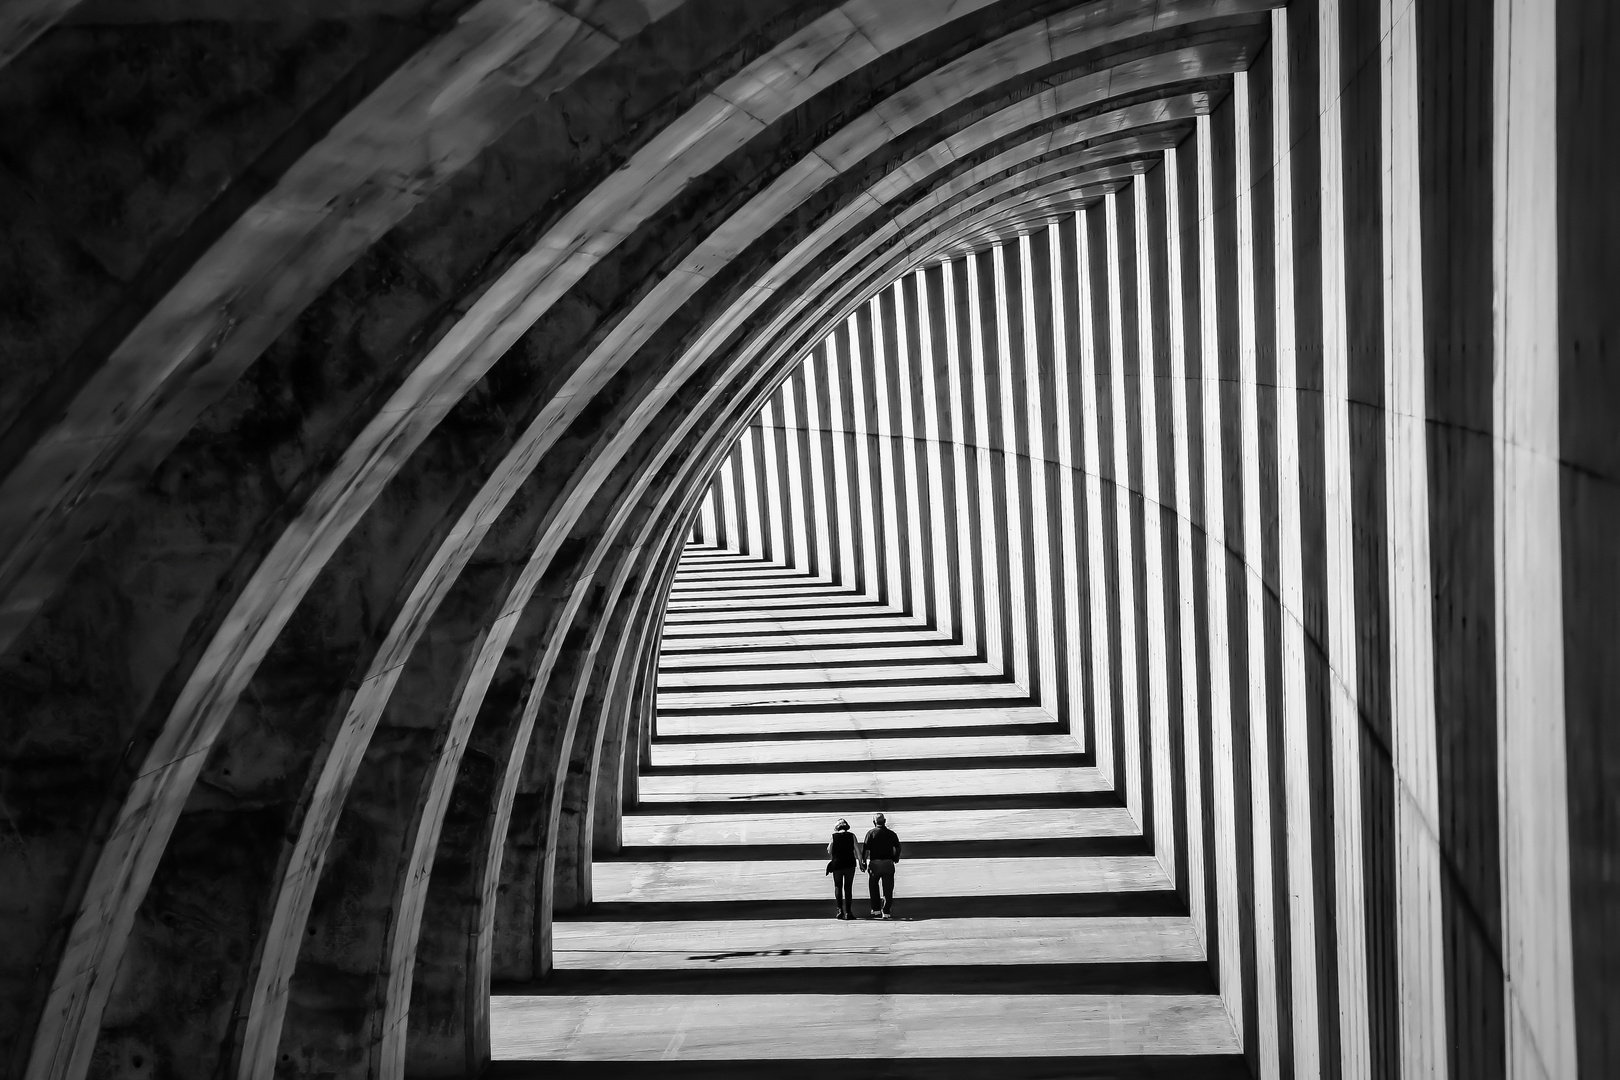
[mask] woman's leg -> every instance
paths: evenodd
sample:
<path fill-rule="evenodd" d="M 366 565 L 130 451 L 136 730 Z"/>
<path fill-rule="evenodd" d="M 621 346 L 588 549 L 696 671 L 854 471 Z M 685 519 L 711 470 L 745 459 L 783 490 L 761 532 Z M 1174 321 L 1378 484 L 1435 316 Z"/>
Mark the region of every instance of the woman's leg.
<path fill-rule="evenodd" d="M 852 895 L 854 868 L 838 868 L 833 871 L 835 894 L 838 904 L 840 913 L 847 917 L 852 915 Z"/>

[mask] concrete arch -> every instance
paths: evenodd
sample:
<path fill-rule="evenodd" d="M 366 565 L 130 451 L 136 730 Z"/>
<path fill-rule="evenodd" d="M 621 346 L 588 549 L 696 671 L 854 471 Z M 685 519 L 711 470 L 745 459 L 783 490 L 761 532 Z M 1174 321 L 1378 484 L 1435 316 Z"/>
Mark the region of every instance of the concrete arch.
<path fill-rule="evenodd" d="M 1607 762 L 1603 536 L 1614 472 L 1592 430 L 1615 404 L 1587 354 L 1609 325 L 1588 299 L 1608 278 L 1556 269 L 1606 263 L 1568 214 L 1607 221 L 1590 151 L 1507 124 L 1510 117 L 1577 113 L 1543 86 L 1562 58 L 1600 48 L 1580 2 L 1513 24 L 1469 14 L 1464 46 L 1429 12 L 1384 19 L 1370 5 L 1266 2 L 816 4 L 375 2 L 280 14 L 87 3 L 34 6 L 0 26 L 0 97 L 21 104 L 0 187 L 16 191 L 10 280 L 36 301 L 7 325 L 0 444 L 0 625 L 8 828 L 0 1058 L 19 1077 L 113 1075 L 141 1056 L 178 1072 L 468 1075 L 488 1063 L 488 979 L 545 975 L 552 912 L 591 903 L 591 849 L 612 851 L 654 728 L 659 622 L 683 544 L 736 440 L 850 318 L 935 326 L 950 290 L 1038 245 L 1084 282 L 1069 332 L 1130 424 L 1099 433 L 1129 475 L 1083 468 L 1116 500 L 1085 526 L 1120 559 L 1093 583 L 1106 664 L 1133 679 L 1148 722 L 1065 705 L 1137 811 L 1183 819 L 1203 848 L 1167 856 L 1253 1068 L 1262 1074 L 1366 1071 L 1386 1061 L 1414 1074 L 1601 1070 L 1606 967 L 1572 947 L 1612 910 L 1602 786 L 1571 754 Z M 242 101 L 169 100 L 125 171 L 104 184 L 110 224 L 74 202 L 138 126 L 81 85 L 85 64 L 119 52 L 142 86 L 212 50 L 232 56 Z M 1512 195 L 1533 182 L 1556 192 L 1556 213 Z M 64 115 L 93 118 L 56 143 L 41 134 Z M 1461 102 L 1440 91 L 1465 74 L 1481 92 Z"/>

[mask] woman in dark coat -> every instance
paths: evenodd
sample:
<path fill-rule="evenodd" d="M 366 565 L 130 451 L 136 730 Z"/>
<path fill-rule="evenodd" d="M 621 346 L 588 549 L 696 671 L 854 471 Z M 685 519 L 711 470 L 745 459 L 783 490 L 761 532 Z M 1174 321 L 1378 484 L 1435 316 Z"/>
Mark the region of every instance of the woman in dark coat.
<path fill-rule="evenodd" d="M 840 819 L 837 824 L 827 849 L 829 859 L 826 872 L 833 877 L 838 912 L 835 918 L 842 920 L 852 920 L 853 914 L 851 909 L 853 881 L 858 861 L 856 840 L 846 820 Z"/>

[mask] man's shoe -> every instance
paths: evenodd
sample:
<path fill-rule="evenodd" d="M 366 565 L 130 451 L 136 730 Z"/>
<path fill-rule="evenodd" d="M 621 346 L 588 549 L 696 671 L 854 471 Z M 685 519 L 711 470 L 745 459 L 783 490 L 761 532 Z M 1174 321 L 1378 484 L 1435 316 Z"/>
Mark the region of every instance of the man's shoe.
<path fill-rule="evenodd" d="M 870 913 L 871 917 L 876 918 L 882 917 L 883 913 L 880 909 L 872 909 Z"/>
<path fill-rule="evenodd" d="M 892 915 L 888 912 L 881 912 L 881 919 L 888 920 L 892 918 Z"/>

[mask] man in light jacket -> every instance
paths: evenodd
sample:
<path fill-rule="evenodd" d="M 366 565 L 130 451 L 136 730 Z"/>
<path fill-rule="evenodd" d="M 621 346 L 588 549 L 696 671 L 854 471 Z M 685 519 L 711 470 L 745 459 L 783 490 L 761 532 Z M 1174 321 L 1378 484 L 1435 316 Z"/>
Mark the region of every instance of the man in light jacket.
<path fill-rule="evenodd" d="M 885 816 L 879 813 L 873 816 L 874 827 L 867 833 L 860 847 L 861 868 L 869 873 L 869 888 L 872 916 L 890 920 L 894 888 L 895 868 L 900 858 L 901 846 L 897 835 L 887 827 Z"/>

